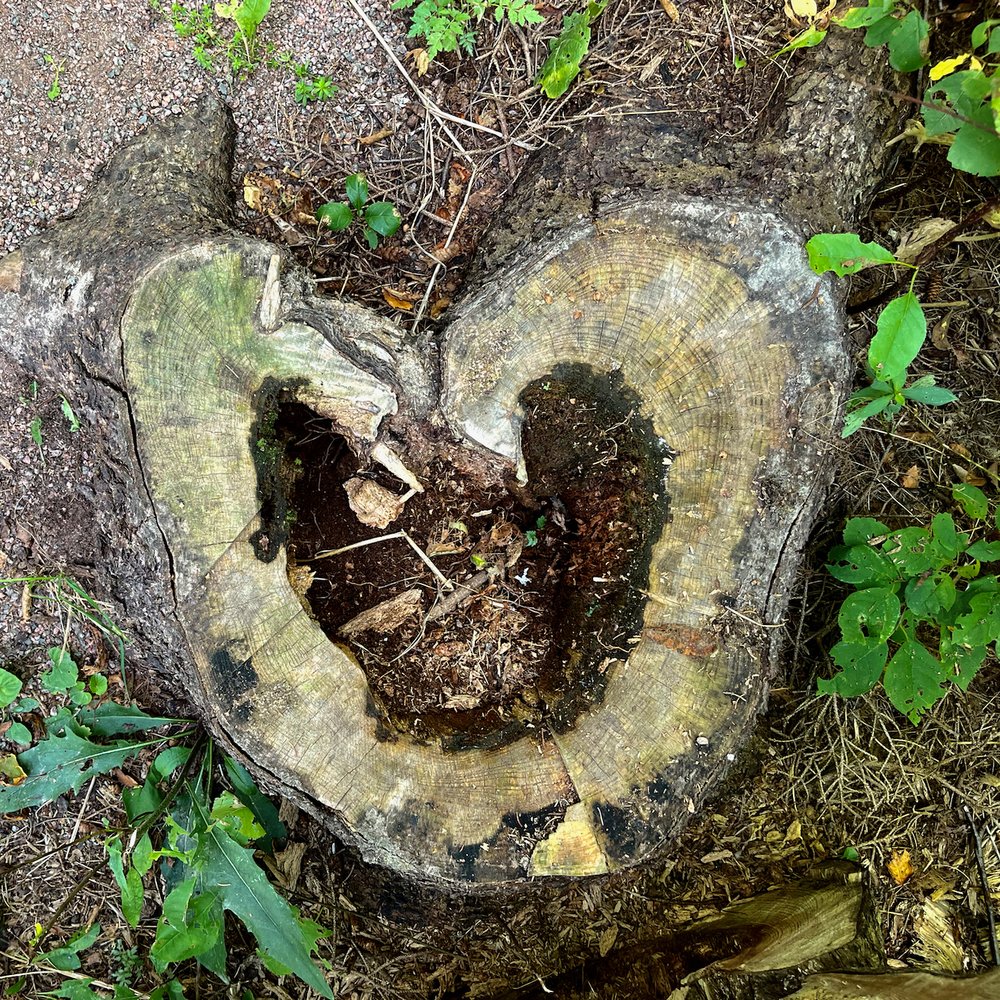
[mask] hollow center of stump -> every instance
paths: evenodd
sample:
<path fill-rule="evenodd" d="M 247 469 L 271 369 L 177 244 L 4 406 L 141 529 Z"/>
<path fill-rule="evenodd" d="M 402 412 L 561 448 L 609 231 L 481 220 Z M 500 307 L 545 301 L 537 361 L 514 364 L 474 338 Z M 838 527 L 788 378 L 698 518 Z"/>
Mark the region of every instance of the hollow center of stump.
<path fill-rule="evenodd" d="M 666 518 L 665 472 L 671 455 L 639 413 L 639 400 L 619 384 L 580 366 L 568 366 L 531 385 L 520 397 L 525 416 L 522 442 L 529 479 L 523 488 L 512 480 L 490 487 L 472 481 L 442 458 L 418 472 L 426 491 L 407 500 L 398 516 L 381 528 L 360 523 L 355 510 L 367 503 L 358 492 L 390 507 L 406 487 L 374 465 L 359 471 L 357 459 L 328 423 L 298 404 L 283 405 L 270 425 L 284 456 L 289 580 L 303 604 L 332 641 L 348 648 L 366 672 L 374 701 L 388 732 L 403 731 L 454 750 L 500 746 L 538 730 L 566 731 L 582 711 L 599 702 L 615 662 L 626 658 L 640 629 L 652 547 Z"/>

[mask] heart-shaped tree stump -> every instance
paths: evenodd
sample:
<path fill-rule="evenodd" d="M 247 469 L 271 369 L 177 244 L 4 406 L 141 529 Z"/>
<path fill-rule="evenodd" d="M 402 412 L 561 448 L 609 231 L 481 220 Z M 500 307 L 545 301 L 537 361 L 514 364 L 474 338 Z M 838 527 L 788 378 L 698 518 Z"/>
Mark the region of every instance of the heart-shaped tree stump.
<path fill-rule="evenodd" d="M 810 100 L 837 104 L 839 118 L 825 126 L 794 104 L 745 169 L 720 165 L 720 149 L 696 155 L 676 136 L 644 123 L 582 132 L 558 160 L 539 160 L 496 230 L 438 345 L 419 344 L 361 307 L 324 298 L 273 246 L 238 235 L 227 226 L 228 114 L 211 100 L 119 154 L 80 213 L 0 263 L 0 327 L 11 354 L 38 375 L 68 377 L 105 437 L 106 459 L 90 504 L 110 543 L 92 557 L 151 663 L 182 682 L 212 730 L 250 764 L 323 816 L 369 860 L 403 871 L 455 881 L 501 881 L 536 875 L 594 875 L 641 861 L 679 832 L 737 757 L 766 695 L 796 564 L 827 483 L 826 442 L 835 435 L 847 370 L 836 297 L 807 267 L 802 217 L 826 228 L 850 217 L 879 120 L 867 89 L 823 70 L 809 88 Z M 301 534 L 303 473 L 294 463 L 295 429 L 312 420 L 341 452 L 326 480 L 341 505 L 332 537 Z M 409 659 L 430 669 L 444 655 L 441 686 L 408 709 L 364 651 L 406 627 Z M 381 560 L 391 584 L 338 622 L 316 609 L 315 576 L 372 585 L 353 575 Z M 833 139 L 854 157 L 820 192 L 815 176 Z M 490 683 L 462 689 L 456 664 L 480 654 Z M 427 528 L 445 480 L 457 505 Z M 478 495 L 497 500 L 485 513 L 471 509 Z M 481 627 L 466 624 L 478 600 Z"/>

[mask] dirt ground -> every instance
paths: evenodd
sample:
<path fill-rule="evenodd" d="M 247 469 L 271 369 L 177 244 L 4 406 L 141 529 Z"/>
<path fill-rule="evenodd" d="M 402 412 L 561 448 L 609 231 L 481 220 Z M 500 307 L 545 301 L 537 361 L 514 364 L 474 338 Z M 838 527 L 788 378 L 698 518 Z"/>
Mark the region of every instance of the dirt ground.
<path fill-rule="evenodd" d="M 787 661 L 753 745 L 730 785 L 656 864 L 595 881 L 553 884 L 492 900 L 439 894 L 371 869 L 288 802 L 281 806 L 290 837 L 273 870 L 291 902 L 332 931 L 320 947 L 337 998 L 485 997 L 553 981 L 557 971 L 654 943 L 665 921 L 695 918 L 731 901 L 799 878 L 819 862 L 856 855 L 875 886 L 890 964 L 953 973 L 990 966 L 988 908 L 1000 906 L 1000 665 L 989 661 L 965 695 L 954 690 L 917 729 L 898 715 L 879 691 L 850 703 L 814 697 L 816 677 L 831 676 L 836 609 L 846 592 L 823 568 L 847 516 L 875 515 L 891 527 L 922 523 L 951 506 L 951 483 L 968 479 L 996 496 L 1000 453 L 1000 266 L 993 229 L 980 224 L 938 256 L 920 279 L 933 333 L 913 372 L 933 375 L 960 397 L 953 407 L 912 409 L 891 425 L 872 424 L 838 447 L 838 476 L 802 567 L 799 591 L 785 622 Z M 698 113 L 710 127 L 735 138 L 754 130 L 781 66 L 770 58 L 790 29 L 779 4 L 677 2 L 675 20 L 658 0 L 629 0 L 611 7 L 597 27 L 587 75 L 565 101 L 545 103 L 530 86 L 559 18 L 551 5 L 544 33 L 487 25 L 474 58 L 444 59 L 421 78 L 406 53 L 405 18 L 366 2 L 371 25 L 346 3 L 278 3 L 264 30 L 341 85 L 333 104 L 296 106 L 286 72 L 265 68 L 243 81 L 201 69 L 165 14 L 137 1 L 63 8 L 17 0 L 0 14 L 0 94 L 13 110 L 0 127 L 0 173 L 17 179 L 0 196 L 4 249 L 11 251 L 40 226 L 72 209 L 97 165 L 146 120 L 173 114 L 206 88 L 216 87 L 234 104 L 241 135 L 234 180 L 244 227 L 286 245 L 333 290 L 363 300 L 411 329 L 445 312 L 491 214 L 535 147 L 557 140 L 589 115 L 629 115 L 642 100 L 670 115 Z M 104 863 L 101 831 L 123 823 L 121 789 L 142 776 L 143 761 L 0 825 L 0 983 L 33 998 L 62 979 L 24 961 L 35 924 L 50 923 L 53 945 L 96 918 L 103 932 L 78 974 L 148 992 L 158 981 L 143 957 L 155 934 L 156 908 L 149 904 L 136 931 L 127 926 Z M 91 485 L 102 451 L 83 411 L 76 431 L 64 412 L 62 386 L 38 384 L 0 354 L 0 578 L 59 572 L 58 557 L 35 544 L 37 518 L 60 524 L 65 550 L 80 553 L 80 566 L 100 559 L 92 526 L 75 517 L 74 496 Z M 46 661 L 46 649 L 66 642 L 85 672 L 101 671 L 150 710 L 183 716 L 183 698 L 130 668 L 119 669 L 117 646 L 42 583 L 29 601 L 22 582 L 0 588 L 0 648 L 3 666 L 33 678 Z M 896 172 L 885 181 L 862 234 L 892 248 L 929 217 L 959 221 L 997 191 L 996 184 L 952 173 L 938 147 L 915 151 L 901 142 Z M 361 168 L 374 192 L 398 205 L 407 228 L 373 254 L 354 235 L 319 234 L 307 217 Z M 240 926 L 231 923 L 230 988 L 190 965 L 180 971 L 188 996 L 305 996 L 301 983 L 266 973 Z M 850 328 L 859 361 L 875 326 L 872 311 L 854 314 Z M 64 99 L 46 98 L 52 71 L 46 52 L 65 60 Z M 885 865 L 906 851 L 914 873 L 899 885 Z M 468 128 L 425 110 L 420 94 L 444 111 L 482 127 Z M 863 274 L 851 292 L 857 302 L 879 289 Z M 585 996 L 586 974 L 557 992 Z"/>

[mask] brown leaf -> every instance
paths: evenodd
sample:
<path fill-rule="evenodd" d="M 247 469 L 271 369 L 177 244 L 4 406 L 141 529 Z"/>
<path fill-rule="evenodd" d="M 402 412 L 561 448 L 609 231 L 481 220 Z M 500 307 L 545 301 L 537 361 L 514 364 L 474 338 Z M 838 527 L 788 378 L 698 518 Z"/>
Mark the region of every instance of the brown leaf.
<path fill-rule="evenodd" d="M 909 852 L 906 850 L 901 851 L 894 851 L 891 859 L 888 861 L 886 866 L 889 873 L 897 885 L 902 885 L 914 874 L 914 869 Z"/>
<path fill-rule="evenodd" d="M 986 481 L 984 478 L 960 465 L 953 463 L 952 468 L 959 480 L 963 483 L 977 487 L 985 485 Z"/>
<path fill-rule="evenodd" d="M 440 316 L 451 303 L 451 298 L 447 297 L 440 297 L 430 306 L 430 316 L 433 320 L 439 318 Z"/>
<path fill-rule="evenodd" d="M 914 464 L 903 475 L 901 481 L 901 486 L 906 489 L 915 489 L 919 484 L 921 477 L 921 471 L 918 465 Z"/>
<path fill-rule="evenodd" d="M 599 940 L 599 953 L 602 958 L 606 957 L 614 945 L 617 938 L 619 929 L 617 924 L 613 924 L 601 933 Z"/>
<path fill-rule="evenodd" d="M 411 311 L 413 308 L 413 300 L 406 293 L 397 291 L 387 287 L 382 287 L 382 294 L 385 301 L 394 308 L 405 311 Z"/>
<path fill-rule="evenodd" d="M 964 444 L 953 442 L 948 445 L 950 450 L 960 455 L 966 459 L 971 459 L 971 452 Z"/>
<path fill-rule="evenodd" d="M 940 350 L 950 350 L 951 344 L 948 335 L 949 326 L 950 322 L 947 316 L 936 323 L 931 330 L 931 340 L 934 347 Z"/>

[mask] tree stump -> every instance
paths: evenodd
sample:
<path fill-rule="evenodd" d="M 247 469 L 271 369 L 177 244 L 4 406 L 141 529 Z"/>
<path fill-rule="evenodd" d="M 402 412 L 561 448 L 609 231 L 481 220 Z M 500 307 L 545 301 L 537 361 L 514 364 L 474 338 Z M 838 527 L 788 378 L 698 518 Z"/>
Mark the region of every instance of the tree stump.
<path fill-rule="evenodd" d="M 801 547 L 820 508 L 848 377 L 838 292 L 808 269 L 803 243 L 810 230 L 849 226 L 878 172 L 888 107 L 870 86 L 866 55 L 846 44 L 826 45 L 787 86 L 782 112 L 753 146 L 699 145 L 696 136 L 643 120 L 591 127 L 531 168 L 493 232 L 439 344 L 421 343 L 360 307 L 316 296 L 311 283 L 273 247 L 232 231 L 228 212 L 229 118 L 211 98 L 175 122 L 155 129 L 113 160 L 79 213 L 0 263 L 0 342 L 31 373 L 69 384 L 103 439 L 104 457 L 89 504 L 107 539 L 99 551 L 59 555 L 100 567 L 101 595 L 116 601 L 149 663 L 182 684 L 215 734 L 276 786 L 319 813 L 367 859 L 405 873 L 456 882 L 493 882 L 545 875 L 591 876 L 641 862 L 676 835 L 737 758 L 765 698 Z M 323 631 L 289 559 L 288 470 L 272 433 L 275 414 L 294 403 L 325 419 L 391 510 L 359 514 L 402 524 L 436 460 L 482 488 L 524 494 L 533 476 L 522 441 L 526 397 L 555 380 L 564 401 L 552 413 L 589 401 L 600 428 L 623 421 L 647 519 L 616 566 L 605 626 L 618 637 L 610 649 L 570 643 L 558 653 L 559 684 L 472 718 L 440 712 L 432 730 L 416 730 L 377 694 L 349 642 Z M 472 579 L 428 581 L 417 615 L 430 620 L 455 586 L 475 589 Z M 549 498 L 554 514 L 597 535 L 608 518 Z M 487 584 L 514 574 L 510 542 L 503 560 L 479 567 Z M 589 607 L 577 601 L 562 628 L 594 634 Z M 549 451 L 562 452 L 576 442 L 555 439 Z M 520 552 L 535 529 L 521 524 Z"/>

